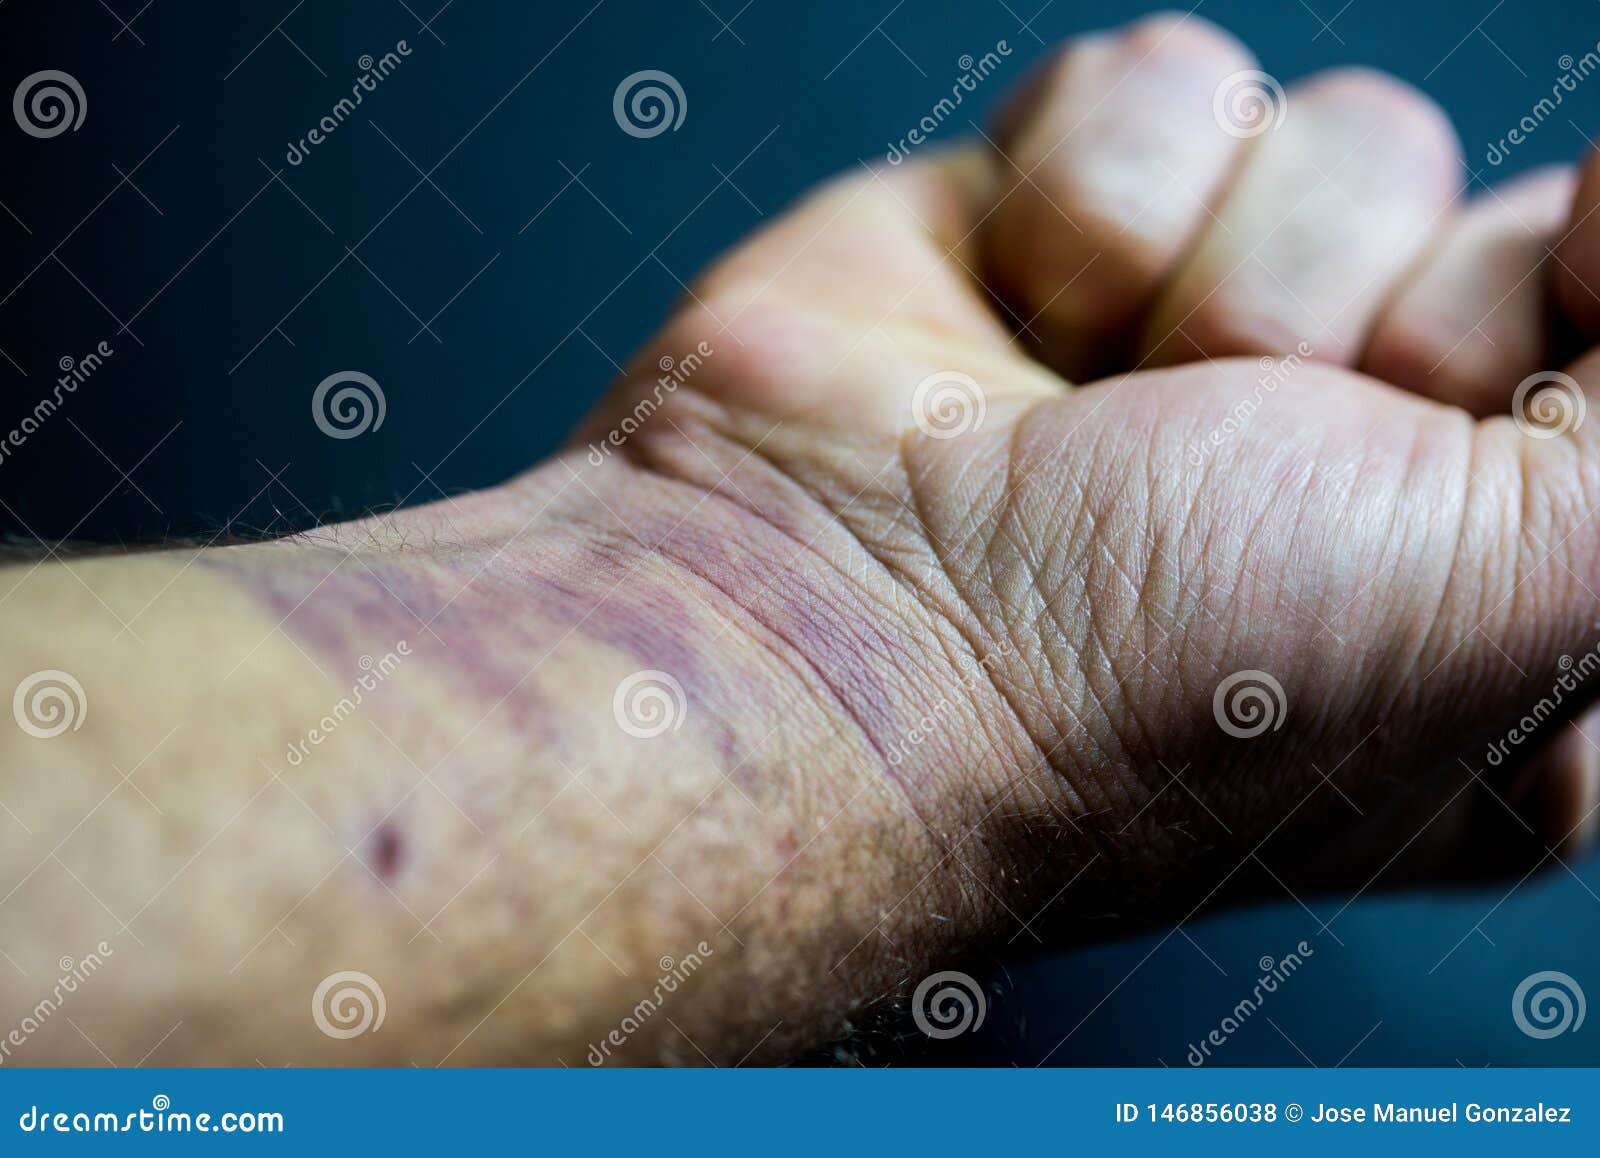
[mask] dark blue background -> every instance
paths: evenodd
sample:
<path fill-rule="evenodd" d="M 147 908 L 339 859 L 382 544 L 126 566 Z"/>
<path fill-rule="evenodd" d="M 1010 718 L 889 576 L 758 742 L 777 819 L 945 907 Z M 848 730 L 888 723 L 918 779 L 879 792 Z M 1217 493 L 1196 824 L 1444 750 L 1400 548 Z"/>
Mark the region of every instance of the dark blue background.
<path fill-rule="evenodd" d="M 0 90 L 43 68 L 67 70 L 85 86 L 89 109 L 81 131 L 38 141 L 0 123 L 0 430 L 12 428 L 51 387 L 57 362 L 109 341 L 116 353 L 47 425 L 0 465 L 0 527 L 14 538 L 129 540 L 289 527 L 397 501 L 417 502 L 502 479 L 548 452 L 706 261 L 821 176 L 882 155 L 952 85 L 963 54 L 982 55 L 1003 38 L 1016 51 L 962 112 L 978 116 L 1059 39 L 1134 16 L 1152 4 L 1025 0 L 786 3 L 770 0 L 505 4 L 386 0 L 332 4 L 13 0 L 0 7 Z M 1283 904 L 1195 923 L 1177 932 L 1045 959 L 1018 957 L 996 972 L 986 1033 L 938 1056 L 1037 1062 L 1093 1062 L 1173 1065 L 1254 986 L 1259 957 L 1280 958 L 1304 938 L 1316 955 L 1216 1057 L 1220 1064 L 1555 1064 L 1600 1061 L 1600 1024 L 1548 1042 L 1522 1036 L 1509 1016 L 1514 985 L 1534 970 L 1563 969 L 1600 997 L 1600 870 L 1588 866 L 1444 897 Z M 1198 8 L 1248 41 L 1279 80 L 1357 61 L 1396 72 L 1429 92 L 1454 115 L 1479 180 L 1576 155 L 1600 120 L 1600 79 L 1591 79 L 1497 170 L 1484 152 L 1552 88 L 1565 54 L 1580 57 L 1600 40 L 1600 6 L 1588 0 L 1296 0 L 1214 3 Z M 389 402 L 383 429 L 348 442 L 322 437 L 311 422 L 310 391 L 329 373 L 354 367 L 378 379 Z M 688 95 L 681 130 L 643 141 L 620 132 L 610 106 L 618 81 L 647 67 L 672 72 Z M 404 38 L 413 53 L 303 165 L 287 166 L 284 151 L 351 89 L 363 54 L 380 56 Z M 971 130 L 963 118 L 944 125 L 942 138 Z"/>

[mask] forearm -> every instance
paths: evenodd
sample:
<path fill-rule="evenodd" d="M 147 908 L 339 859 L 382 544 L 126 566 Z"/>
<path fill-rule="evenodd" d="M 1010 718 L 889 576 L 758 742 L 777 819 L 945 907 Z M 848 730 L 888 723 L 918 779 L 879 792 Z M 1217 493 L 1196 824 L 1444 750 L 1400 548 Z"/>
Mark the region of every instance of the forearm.
<path fill-rule="evenodd" d="M 589 488 L 553 465 L 547 481 L 270 544 L 55 563 L 10 572 L 3 616 L 10 679 L 53 668 L 72 674 L 85 690 L 79 724 L 48 740 L 7 728 L 0 788 L 11 832 L 0 846 L 0 944 L 19 966 L 0 970 L 0 1027 L 16 1024 L 53 985 L 58 958 L 82 959 L 104 941 L 114 955 L 72 998 L 72 1020 L 111 1060 L 127 1065 L 162 1041 L 157 1061 L 463 1062 L 629 1060 L 771 1057 L 834 1031 L 852 1008 L 922 976 L 919 966 L 979 930 L 993 908 L 969 875 L 995 869 L 981 839 L 948 857 L 968 819 L 953 797 L 896 783 L 871 727 L 827 706 L 830 674 L 807 667 L 729 592 L 569 500 Z M 346 969 L 371 975 L 386 998 L 382 1031 L 339 1040 L 320 1033 L 308 1007 L 322 979 Z M 666 485 L 656 519 L 683 539 L 748 532 Z M 16 1049 L 17 1060 L 97 1061 L 63 1018 Z M 635 707 L 613 705 L 618 687 L 636 672 L 666 669 L 683 692 L 649 675 L 634 682 Z M 886 678 L 896 663 L 863 647 L 854 679 Z"/>

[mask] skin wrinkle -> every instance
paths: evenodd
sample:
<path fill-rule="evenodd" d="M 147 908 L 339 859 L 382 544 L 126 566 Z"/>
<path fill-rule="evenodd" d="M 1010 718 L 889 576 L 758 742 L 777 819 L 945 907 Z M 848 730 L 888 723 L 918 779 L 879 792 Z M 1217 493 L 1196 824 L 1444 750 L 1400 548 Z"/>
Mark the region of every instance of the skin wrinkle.
<path fill-rule="evenodd" d="M 1414 434 L 1400 484 L 1401 491 L 1410 491 L 1412 483 L 1422 469 L 1422 456 L 1424 452 L 1420 432 Z M 1432 629 L 1432 620 L 1425 620 L 1420 632 L 1410 620 L 1405 623 L 1395 623 L 1386 635 L 1392 640 L 1412 634 L 1424 642 Z M 1400 526 L 1400 513 L 1397 508 L 1392 510 L 1384 541 L 1385 548 L 1398 538 L 1403 542 L 1408 528 Z M 1460 530 L 1465 508 L 1464 502 L 1459 508 L 1455 527 L 1448 537 L 1452 543 L 1452 561 L 1459 556 L 1461 534 Z M 1415 671 L 1419 656 L 1414 650 L 1405 656 L 1400 671 Z M 1443 591 L 1448 587 L 1449 568 L 1446 569 L 1446 582 L 1438 585 L 1441 595 L 1435 606 L 1434 616 L 1444 601 Z M 1401 608 L 1397 607 L 1395 614 L 1400 614 Z M 1360 597 L 1367 597 L 1364 590 Z M 1382 551 L 1379 559 L 1387 553 Z"/>
<path fill-rule="evenodd" d="M 1439 646 L 1434 637 L 1446 627 L 1445 608 L 1450 605 L 1453 591 L 1462 575 L 1463 554 L 1468 544 L 1468 528 L 1474 508 L 1483 448 L 1482 441 L 1486 434 L 1485 427 L 1473 427 L 1468 429 L 1466 471 L 1458 520 L 1451 536 L 1453 545 L 1444 583 L 1440 584 L 1437 599 L 1427 619 L 1425 629 L 1417 634 L 1417 644 L 1412 654 L 1406 657 L 1410 664 L 1407 670 L 1429 673 L 1434 665 L 1427 663 L 1427 658 Z M 1519 489 L 1518 504 L 1524 501 L 1526 486 L 1520 471 L 1517 475 Z M 1491 592 L 1496 587 L 1491 582 L 1485 588 Z"/>
<path fill-rule="evenodd" d="M 1095 560 L 1092 549 L 1102 529 L 1095 517 L 1095 505 L 1088 501 L 1088 487 L 1092 481 L 1105 478 L 1107 473 L 1100 468 L 1099 457 L 1103 452 L 1097 431 L 1088 451 L 1088 466 L 1079 487 L 1085 501 L 1078 508 L 1078 518 L 1073 520 L 1061 569 L 1067 577 L 1082 571 L 1085 578 L 1083 586 L 1083 621 L 1093 642 L 1098 646 L 1101 662 L 1092 663 L 1086 659 L 1088 640 L 1075 652 L 1080 669 L 1114 677 L 1117 663 L 1103 614 L 1096 615 L 1088 594 L 1094 587 Z M 1123 784 L 1123 775 L 1116 775 L 1110 779 L 1122 792 L 1124 806 L 1142 804 L 1152 789 L 1141 782 L 1142 795 L 1131 785 Z M 1046 600 L 1046 608 L 1050 609 L 1060 637 L 1073 639 L 1070 623 L 1063 622 L 1052 601 Z M 1101 690 L 1095 697 L 1102 718 L 1109 727 L 1112 723 L 1112 714 L 1106 706 L 1112 699 L 1112 693 Z M 1122 752 L 1128 751 L 1126 737 L 1118 737 Z M 1109 755 L 1113 749 L 1099 741 L 1101 751 Z M 1123 677 L 1112 691 L 1119 692 L 1128 677 Z M 1129 707 L 1130 718 L 1138 725 L 1136 712 Z M 1120 505 L 1113 499 L 1107 509 L 1117 510 Z M 1079 539 L 1085 544 L 1081 549 L 1071 545 Z M 1094 677 L 1089 675 L 1090 687 Z"/>
<path fill-rule="evenodd" d="M 772 620 L 765 618 L 732 587 L 713 577 L 711 568 L 702 560 L 674 554 L 664 542 L 660 550 L 682 570 L 692 574 L 742 609 L 772 637 L 783 644 L 783 661 L 796 671 L 807 670 L 820 685 L 828 690 L 833 701 L 851 722 L 857 734 L 881 760 L 884 755 L 876 734 L 883 729 L 884 721 L 879 720 L 877 727 L 872 726 L 861 711 L 862 696 L 852 693 L 825 672 L 819 664 L 806 658 L 805 649 Z M 828 641 L 832 638 L 827 631 L 801 632 L 810 643 L 824 642 L 826 652 L 837 650 Z M 855 640 L 869 644 L 866 651 L 884 659 L 890 659 L 888 649 L 882 646 L 882 641 L 867 641 L 856 635 Z M 899 777 L 885 765 L 881 770 L 885 777 L 895 782 L 904 790 L 906 786 L 899 783 Z M 845 670 L 849 665 L 841 663 L 838 670 Z M 848 633 L 841 633 L 840 639 L 849 638 Z"/>
<path fill-rule="evenodd" d="M 785 470 L 772 461 L 771 452 L 765 444 L 750 445 L 750 440 L 734 440 L 751 457 L 765 462 L 788 484 L 798 487 L 801 493 L 825 512 L 832 511 L 820 497 L 807 491 L 803 476 L 793 471 Z M 896 565 L 894 559 L 886 559 L 867 542 L 856 535 L 855 540 L 869 558 L 873 559 L 897 585 L 906 582 L 916 583 L 915 577 L 909 575 Z M 851 712 L 856 722 L 882 759 L 883 755 L 872 729 L 865 720 L 856 713 L 855 705 L 845 703 L 841 705 Z M 766 511 L 762 510 L 751 511 L 741 499 L 722 494 L 720 490 L 713 493 L 714 497 L 725 500 L 770 524 L 771 520 Z M 974 651 L 975 666 L 982 667 L 976 643 L 951 616 L 943 616 L 945 622 L 967 641 L 967 645 Z M 797 535 L 786 526 L 778 525 L 776 529 L 798 543 Z M 853 520 L 846 518 L 839 521 L 847 531 L 854 533 Z M 985 669 L 986 677 L 999 695 L 999 689 L 992 674 Z M 819 555 L 814 545 L 799 544 L 813 555 Z M 927 608 L 937 606 L 937 599 L 933 604 L 913 602 L 916 607 Z M 898 773 L 888 773 L 896 782 L 900 780 Z M 907 795 L 907 804 L 915 810 L 915 804 Z M 829 687 L 836 696 L 840 694 L 840 689 Z M 913 512 L 920 520 L 921 514 L 915 511 L 913 502 Z M 911 491 L 914 500 L 917 492 L 913 487 Z M 794 646 L 793 640 L 785 640 L 790 646 Z M 638 459 L 639 453 L 637 449 L 633 456 Z M 831 560 L 824 559 L 825 563 L 831 566 Z M 822 673 L 817 671 L 818 678 L 822 678 Z M 1030 734 L 1024 729 L 1023 735 Z M 886 774 L 888 769 L 884 760 Z M 903 789 L 909 787 L 902 784 Z"/>
<path fill-rule="evenodd" d="M 1070 544 L 1081 533 L 1085 539 L 1092 538 L 1096 528 L 1093 515 L 1085 507 L 1079 518 L 1073 520 L 1068 539 L 1068 557 L 1073 562 L 1061 568 L 1064 575 L 1061 591 L 1068 589 L 1074 577 L 1080 577 L 1079 611 L 1084 638 L 1080 641 L 1077 636 L 1080 624 L 1064 617 L 1053 597 L 1046 597 L 1039 585 L 1044 565 L 1028 567 L 1028 589 L 1041 600 L 1041 610 L 1035 622 L 1052 622 L 1059 638 L 1068 643 L 1071 659 L 1079 669 L 1102 666 L 1109 671 L 1111 658 L 1100 624 L 1104 616 L 1095 615 L 1089 594 L 1093 578 L 1093 561 L 1086 550 L 1080 560 Z M 1065 679 L 1051 647 L 1040 648 L 1047 674 L 1064 687 L 1076 686 L 1070 678 L 1070 665 Z M 1110 715 L 1103 697 L 1092 697 L 1103 721 L 1109 722 Z M 1041 682 L 1035 682 L 1044 703 L 1054 703 L 1059 698 L 1050 695 Z M 1091 642 L 1097 643 L 1102 664 L 1097 664 L 1087 657 Z M 1074 712 L 1072 721 L 1081 730 L 1087 729 L 1087 720 Z"/>
<path fill-rule="evenodd" d="M 1033 729 L 1027 726 L 1019 704 L 1007 697 L 1020 725 L 1031 738 L 1036 750 L 1044 755 L 1042 764 L 1055 768 L 1059 779 L 1082 814 L 1087 815 L 1108 810 L 1112 804 L 1104 796 L 1097 804 L 1089 798 L 1105 788 L 1094 778 L 1076 779 L 1056 765 L 1055 753 L 1067 746 L 1068 733 L 1061 733 L 1053 745 L 1034 737 Z M 997 538 L 989 538 L 985 543 L 992 543 L 1005 536 L 1014 519 L 1013 513 L 1020 491 L 1011 484 L 1014 453 L 1006 455 L 1008 462 L 1002 511 L 994 517 Z M 1023 673 L 1032 683 L 1038 702 L 1043 706 L 1054 704 L 1072 713 L 1073 709 L 1063 701 L 1057 689 L 1077 686 L 1071 682 L 1062 682 L 1056 687 L 1047 687 L 1034 672 L 1030 665 L 1024 664 Z M 986 545 L 979 553 L 991 576 L 997 574 L 992 548 Z M 1035 579 L 1039 568 L 1023 565 L 1030 589 L 1038 594 Z M 1046 648 L 1043 658 L 1046 664 L 1054 664 Z M 1086 736 L 1088 731 L 1080 723 L 1075 731 Z M 988 587 L 997 592 L 1001 585 L 991 580 Z M 1070 635 L 1064 633 L 1060 643 L 1069 644 Z M 998 601 L 1002 608 L 1009 606 L 1003 599 Z M 947 572 L 953 564 L 945 563 Z M 1019 552 L 1020 559 L 1027 552 Z"/>
<path fill-rule="evenodd" d="M 932 602 L 912 601 L 916 607 L 934 611 L 940 621 L 950 628 L 966 643 L 974 667 L 983 670 L 992 689 L 1006 703 L 1024 735 L 1028 735 L 1041 764 L 1054 766 L 1023 724 L 1020 714 L 983 664 L 980 643 L 963 627 L 958 617 L 938 610 L 939 601 L 935 598 Z M 899 567 L 892 557 L 886 558 L 869 542 L 856 533 L 850 518 L 840 518 L 839 523 L 848 531 L 867 556 L 875 561 L 895 584 L 916 587 L 917 578 Z M 939 564 L 939 573 L 956 592 L 960 590 L 951 581 L 948 569 L 931 540 L 935 536 L 925 535 L 923 544 L 927 549 L 927 554 Z M 914 485 L 909 487 L 910 502 L 900 504 L 918 520 L 919 526 L 926 526 L 924 513 L 919 509 L 919 491 Z M 901 450 L 902 477 L 909 477 L 910 471 L 904 463 L 903 444 Z M 754 454 L 767 460 L 765 448 L 756 448 Z M 813 501 L 822 504 L 821 498 L 813 495 Z M 769 461 L 775 471 L 782 469 Z"/>
<path fill-rule="evenodd" d="M 1546 524 L 1540 523 L 1539 532 L 1529 532 L 1534 505 L 1540 502 L 1542 488 L 1536 485 L 1534 471 L 1548 471 L 1548 465 L 1540 465 L 1538 460 L 1556 449 L 1545 443 L 1522 440 L 1517 447 L 1516 469 L 1518 518 L 1518 545 L 1511 560 L 1511 586 L 1508 596 L 1476 617 L 1480 633 L 1502 607 L 1510 606 L 1503 616 L 1512 621 L 1537 615 L 1537 606 L 1530 609 L 1527 605 L 1538 600 L 1538 590 L 1529 580 L 1542 568 L 1559 567 L 1559 553 L 1546 557 L 1551 552 L 1560 552 Z"/>
<path fill-rule="evenodd" d="M 982 643 L 960 621 L 960 616 L 946 614 L 945 619 L 967 643 L 977 664 L 984 672 L 990 687 L 1030 742 L 1033 754 L 1041 765 L 1052 769 L 1071 795 L 1081 800 L 1082 796 L 1070 773 L 1057 763 L 1055 753 L 1061 744 L 1047 747 L 1029 728 L 1020 706 L 981 661 Z M 1003 481 L 1006 489 L 1003 495 L 1004 509 L 989 519 L 997 532 L 1007 524 L 1015 492 L 1011 486 L 1012 468 L 1016 455 L 1008 450 L 1005 458 L 1007 466 Z M 960 599 L 962 586 L 954 579 L 953 560 L 946 559 L 942 543 L 937 534 L 927 535 L 928 547 L 940 566 L 941 573 Z M 913 482 L 910 488 L 910 502 L 922 526 L 928 526 L 928 514 L 922 504 L 920 488 Z M 980 624 L 986 620 L 976 603 L 966 600 L 962 605 Z M 1031 405 L 1016 418 L 1012 439 L 1033 409 Z M 980 552 L 985 560 L 990 560 L 989 538 Z M 1037 690 L 1043 700 L 1047 689 L 1038 686 Z M 999 585 L 989 584 L 989 591 L 996 591 Z M 914 475 L 907 467 L 907 477 Z"/>
<path fill-rule="evenodd" d="M 961 628 L 953 615 L 941 613 L 938 618 L 948 630 L 937 635 L 940 646 L 953 668 L 974 667 L 984 668 L 987 677 L 993 685 L 996 679 L 981 661 L 979 643 Z M 911 500 L 900 503 L 900 513 L 914 521 L 923 539 L 922 545 L 927 548 L 918 555 L 933 560 L 930 576 L 937 574 L 950 586 L 954 587 L 953 579 L 930 540 L 937 538 L 927 527 L 920 512 L 913 508 L 917 493 L 907 478 L 907 491 Z M 992 752 L 1002 752 L 1011 745 L 1002 742 L 997 725 L 992 726 L 980 716 L 980 727 L 990 733 L 989 745 Z M 919 581 L 913 576 L 905 573 L 903 579 L 908 599 L 911 588 L 918 587 L 936 599 L 931 584 Z M 1028 733 L 1021 719 L 1020 710 L 1012 709 L 1011 718 L 1026 737 Z M 958 641 L 965 650 L 957 652 L 950 649 L 949 645 Z M 885 561 L 884 565 L 891 571 L 898 570 L 893 563 Z M 1030 748 L 1037 756 L 1039 749 L 1029 739 Z M 902 477 L 907 477 L 907 472 L 902 458 Z M 1048 796 L 1041 802 L 1049 808 Z M 996 601 L 1004 603 L 995 592 Z M 896 514 L 896 526 L 901 517 Z M 969 665 L 963 661 L 977 661 Z M 1041 757 L 1039 764 L 1046 764 Z"/>
<path fill-rule="evenodd" d="M 738 606 L 773 638 L 783 642 L 784 662 L 794 669 L 796 659 L 803 663 L 807 652 L 803 642 L 790 637 L 769 617 L 764 617 L 732 588 L 716 579 L 705 565 L 707 553 L 720 547 L 714 539 L 700 542 L 698 552 L 678 553 L 672 537 L 683 537 L 687 521 L 671 536 L 664 537 L 660 550 L 663 557 L 672 560 L 680 572 L 700 580 Z M 863 705 L 887 702 L 881 690 L 854 692 L 826 674 L 817 663 L 808 664 L 813 676 L 829 690 L 836 703 L 851 719 L 860 734 L 880 759 L 882 775 L 899 784 L 900 773 L 887 766 L 878 736 L 892 729 L 886 718 L 873 722 L 862 713 Z M 729 503 L 744 516 L 755 518 L 761 526 L 770 527 L 832 566 L 814 545 L 800 544 L 794 533 L 719 491 L 709 496 Z M 896 653 L 884 637 L 874 640 L 858 634 L 854 637 L 870 653 L 892 662 Z M 866 670 L 847 659 L 836 666 L 837 671 L 856 674 Z M 813 644 L 828 638 L 828 633 L 804 633 Z M 900 783 L 900 787 L 910 803 L 909 786 Z M 757 590 L 758 597 L 772 593 L 770 587 Z M 871 621 L 869 614 L 857 617 L 862 625 Z M 838 650 L 830 643 L 825 645 L 825 652 Z M 825 601 L 809 601 L 825 607 Z"/>
<path fill-rule="evenodd" d="M 864 698 L 839 682 L 810 657 L 805 642 L 787 634 L 778 623 L 763 615 L 733 590 L 713 577 L 701 558 L 671 554 L 670 539 L 660 547 L 683 570 L 716 589 L 784 645 L 782 661 L 798 672 L 806 669 L 855 727 L 858 735 L 877 756 L 878 772 L 884 781 L 895 786 L 901 801 L 941 850 L 935 829 L 919 809 L 912 785 L 906 782 L 900 770 L 889 764 L 880 737 L 891 734 L 896 727 L 886 715 L 874 720 L 862 711 L 870 703 L 881 713 L 887 710 L 888 697 L 878 692 Z M 831 568 L 833 563 L 812 544 L 800 541 L 792 530 L 769 519 L 764 512 L 752 508 L 719 490 L 708 493 L 708 499 L 738 511 L 740 515 L 780 534 L 812 556 Z M 897 650 L 888 645 L 887 636 L 870 639 L 857 635 L 856 640 L 867 645 L 869 651 L 893 663 Z M 835 669 L 853 674 L 862 670 L 847 654 Z M 863 540 L 853 539 L 881 567 L 888 567 Z M 811 644 L 826 640 L 828 634 L 804 633 Z M 855 586 L 854 579 L 836 572 L 849 589 Z M 863 626 L 873 619 L 865 613 L 857 618 Z M 770 594 L 770 587 L 759 587 L 757 596 Z M 849 522 L 842 519 L 838 524 L 848 532 Z M 828 607 L 827 601 L 811 601 L 820 607 Z M 819 499 L 809 496 L 826 513 Z M 790 476 L 782 475 L 786 482 L 797 482 Z M 830 643 L 823 650 L 830 652 L 836 650 Z M 758 450 L 753 456 L 766 463 Z M 767 463 L 774 472 L 779 468 Z M 702 549 L 712 545 L 702 542 Z"/>

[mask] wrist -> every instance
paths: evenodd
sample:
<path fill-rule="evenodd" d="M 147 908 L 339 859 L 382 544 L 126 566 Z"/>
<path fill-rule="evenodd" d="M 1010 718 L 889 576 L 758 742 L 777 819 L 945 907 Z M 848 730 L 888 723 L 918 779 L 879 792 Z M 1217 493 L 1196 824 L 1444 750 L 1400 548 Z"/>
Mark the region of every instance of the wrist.
<path fill-rule="evenodd" d="M 406 970 L 418 1000 L 436 1005 L 442 974 L 461 1017 L 452 1061 L 506 1056 L 495 1026 L 509 1017 L 541 1020 L 538 1051 L 574 1064 L 655 986 L 663 959 L 705 958 L 697 982 L 685 982 L 667 1013 L 703 1050 L 736 1058 L 759 1042 L 775 1057 L 828 1033 L 816 1010 L 848 1011 L 892 990 L 908 960 L 928 960 L 971 942 L 994 922 L 1004 881 L 993 858 L 975 785 L 956 786 L 947 755 L 971 725 L 968 687 L 907 649 L 890 616 L 830 573 L 780 567 L 796 553 L 795 541 L 688 484 L 647 476 L 621 461 L 576 480 L 561 460 L 505 488 L 331 532 L 335 541 L 265 545 L 239 576 L 293 643 L 337 679 L 406 645 L 410 656 L 362 708 L 367 760 L 388 768 L 377 798 L 343 800 L 350 832 L 388 817 L 377 835 L 359 840 L 367 868 L 380 872 L 379 905 L 441 918 L 424 935 L 408 917 L 360 933 L 382 958 L 430 958 L 453 928 L 491 926 L 494 912 L 526 914 L 469 965 Z M 848 681 L 880 687 L 910 679 L 950 700 L 929 736 L 914 730 L 928 708 L 885 699 L 882 720 L 850 709 Z M 666 1020 L 603 1052 L 605 1060 L 696 1055 Z M 335 767 L 317 748 L 294 773 L 325 779 Z M 827 632 L 828 660 L 795 641 L 806 632 Z M 779 561 L 759 577 L 748 568 L 757 559 Z"/>

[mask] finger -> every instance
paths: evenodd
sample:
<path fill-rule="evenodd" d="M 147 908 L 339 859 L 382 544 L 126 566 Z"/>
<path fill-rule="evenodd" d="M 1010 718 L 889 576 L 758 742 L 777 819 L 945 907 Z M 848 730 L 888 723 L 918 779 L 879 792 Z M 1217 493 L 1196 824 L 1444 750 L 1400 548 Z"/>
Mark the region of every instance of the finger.
<path fill-rule="evenodd" d="M 1364 357 L 1364 369 L 1381 379 L 1483 416 L 1506 411 L 1513 390 L 1524 378 L 1547 365 L 1548 336 L 1544 271 L 1548 248 L 1557 239 L 1570 211 L 1577 178 L 1570 166 L 1542 170 L 1517 179 L 1477 199 L 1443 230 L 1441 238 L 1383 313 Z"/>
<path fill-rule="evenodd" d="M 988 268 L 1001 294 L 1012 302 L 1041 358 L 1069 378 L 1083 380 L 1106 371 L 1119 359 L 1158 286 L 1199 232 L 1246 142 L 1220 128 L 1213 115 L 1213 96 L 1226 76 L 1252 67 L 1248 51 L 1226 33 L 1199 18 L 1160 16 L 1141 21 L 1120 32 L 1080 38 L 1044 67 L 1015 98 L 999 125 L 1002 192 L 985 237 Z"/>
<path fill-rule="evenodd" d="M 1440 727 L 1489 739 L 1471 753 L 1470 765 L 1506 783 L 1504 771 L 1522 762 L 1531 748 L 1537 752 L 1517 788 L 1529 813 L 1540 817 L 1539 832 L 1552 846 L 1593 838 L 1595 802 L 1600 795 L 1600 609 L 1600 425 L 1590 414 L 1600 402 L 1600 355 L 1597 350 L 1561 372 L 1541 372 L 1531 393 L 1519 387 L 1513 416 L 1490 419 L 1475 428 L 1467 502 L 1460 521 L 1451 573 L 1423 653 L 1421 689 Z"/>
<path fill-rule="evenodd" d="M 1585 337 L 1600 338 L 1600 149 L 1591 149 L 1584 161 L 1567 228 L 1555 249 L 1553 279 L 1554 297 L 1565 316 Z"/>
<path fill-rule="evenodd" d="M 965 149 L 842 178 L 825 185 L 713 267 L 693 288 L 679 313 L 640 353 L 608 400 L 579 434 L 579 442 L 661 392 L 661 367 L 704 344 L 716 353 L 701 357 L 691 384 L 696 391 L 776 421 L 797 417 L 867 437 L 895 437 L 916 426 L 920 384 L 937 373 L 957 376 L 955 390 L 977 407 L 1007 395 L 1053 395 L 1062 384 L 1024 356 L 975 276 L 974 225 L 994 196 L 991 159 L 978 149 Z"/>
<path fill-rule="evenodd" d="M 1452 129 L 1432 101 L 1395 79 L 1362 70 L 1343 70 L 1318 77 L 1290 91 L 1282 124 L 1262 135 L 1198 250 L 1160 301 L 1144 332 L 1143 349 L 1155 365 L 1237 354 L 1287 353 L 1306 343 L 1319 359 L 1345 365 L 1356 361 L 1380 307 L 1401 275 L 1416 258 L 1458 189 L 1459 152 Z"/>
<path fill-rule="evenodd" d="M 1600 710 L 1592 707 L 1544 746 L 1525 771 L 1519 799 L 1512 800 L 1529 819 L 1542 842 L 1569 857 L 1581 856 L 1593 846 L 1600 817 Z"/>

